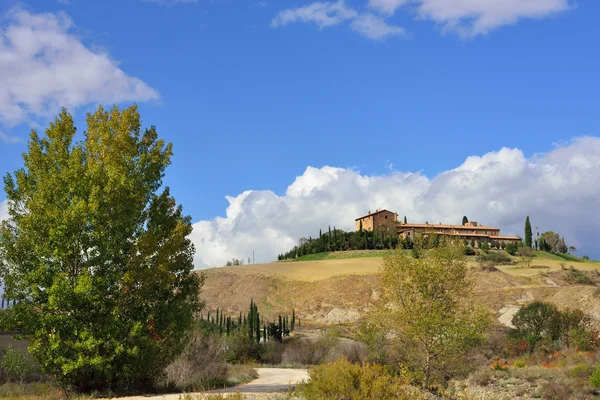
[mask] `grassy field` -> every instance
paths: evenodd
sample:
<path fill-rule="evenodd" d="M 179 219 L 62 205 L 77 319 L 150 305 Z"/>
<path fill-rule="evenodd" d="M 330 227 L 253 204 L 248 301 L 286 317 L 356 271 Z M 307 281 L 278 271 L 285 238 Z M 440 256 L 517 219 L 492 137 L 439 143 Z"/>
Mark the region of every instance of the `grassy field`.
<path fill-rule="evenodd" d="M 329 252 L 307 255 L 291 261 L 285 261 L 266 264 L 259 264 L 234 267 L 226 267 L 250 272 L 259 273 L 281 277 L 291 280 L 304 281 L 316 281 L 336 276 L 349 275 L 371 275 L 377 273 L 383 260 L 383 256 L 394 251 L 391 250 L 377 250 L 367 251 Z M 541 252 L 536 252 L 530 268 L 521 267 L 519 257 L 513 257 L 513 265 L 498 266 L 502 271 L 515 276 L 532 276 L 549 271 L 553 271 L 572 266 L 582 270 L 600 270 L 600 263 L 592 260 L 585 260 L 569 255 L 559 255 Z M 468 257 L 469 266 L 474 267 L 478 265 L 475 257 Z"/>

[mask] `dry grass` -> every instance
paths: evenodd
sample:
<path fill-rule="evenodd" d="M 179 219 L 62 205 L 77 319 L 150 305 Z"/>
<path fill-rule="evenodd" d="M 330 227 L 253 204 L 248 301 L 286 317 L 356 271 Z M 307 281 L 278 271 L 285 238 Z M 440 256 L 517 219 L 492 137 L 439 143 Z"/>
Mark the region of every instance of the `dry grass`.
<path fill-rule="evenodd" d="M 357 252 L 356 258 L 336 258 L 334 253 L 330 253 L 327 259 L 306 261 L 288 262 L 277 262 L 266 264 L 259 264 L 234 267 L 223 267 L 229 270 L 244 272 L 264 274 L 268 276 L 284 278 L 289 280 L 311 282 L 344 275 L 371 275 L 377 273 L 383 260 L 382 256 L 366 257 L 363 253 Z M 525 268 L 520 265 L 518 257 L 513 257 L 515 265 L 499 265 L 499 269 L 513 276 L 533 276 L 545 271 L 554 271 L 561 270 L 561 266 L 566 264 L 585 271 L 600 270 L 600 262 L 578 262 L 566 261 L 552 255 L 535 256 L 531 268 Z M 477 267 L 478 264 L 472 256 L 468 263 L 470 267 Z M 217 268 L 206 271 L 209 273 L 222 270 L 224 268 Z M 346 252 L 340 252 L 342 256 L 347 256 Z M 372 251 L 377 254 L 381 254 L 381 251 Z"/>

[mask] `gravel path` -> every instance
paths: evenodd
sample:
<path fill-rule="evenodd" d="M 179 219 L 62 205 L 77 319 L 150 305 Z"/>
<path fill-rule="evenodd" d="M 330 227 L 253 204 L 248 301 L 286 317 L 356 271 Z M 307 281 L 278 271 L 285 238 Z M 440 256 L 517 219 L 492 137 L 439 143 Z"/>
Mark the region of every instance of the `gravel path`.
<path fill-rule="evenodd" d="M 246 393 L 270 393 L 287 391 L 290 386 L 293 388 L 296 384 L 308 379 L 308 372 L 304 369 L 261 368 L 257 368 L 258 378 L 251 382 L 240 386 L 215 391 L 215 393 L 233 393 L 237 392 Z"/>
<path fill-rule="evenodd" d="M 210 393 L 234 393 L 239 392 L 253 394 L 264 393 L 266 394 L 271 393 L 286 392 L 290 386 L 294 388 L 296 384 L 308 379 L 308 372 L 304 369 L 261 368 L 255 368 L 258 374 L 258 378 L 251 382 L 240 386 L 203 393 L 189 393 L 194 399 L 199 398 L 201 399 L 203 394 Z M 179 400 L 181 394 L 166 394 L 168 395 L 144 396 L 136 396 L 120 398 L 118 400 Z"/>

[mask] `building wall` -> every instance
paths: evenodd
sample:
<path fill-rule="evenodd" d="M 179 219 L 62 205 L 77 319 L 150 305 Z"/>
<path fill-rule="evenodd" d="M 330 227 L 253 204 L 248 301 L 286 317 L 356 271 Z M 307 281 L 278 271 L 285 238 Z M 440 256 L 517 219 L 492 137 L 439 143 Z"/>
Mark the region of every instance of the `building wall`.
<path fill-rule="evenodd" d="M 396 221 L 396 216 L 394 213 L 385 211 L 374 215 L 374 218 L 373 229 L 377 229 L 379 227 L 386 225 L 394 224 Z"/>
<path fill-rule="evenodd" d="M 373 216 L 369 216 L 357 221 L 356 222 L 356 228 L 357 232 L 360 228 L 360 224 L 362 220 L 362 229 L 368 231 L 372 231 L 373 229 Z"/>

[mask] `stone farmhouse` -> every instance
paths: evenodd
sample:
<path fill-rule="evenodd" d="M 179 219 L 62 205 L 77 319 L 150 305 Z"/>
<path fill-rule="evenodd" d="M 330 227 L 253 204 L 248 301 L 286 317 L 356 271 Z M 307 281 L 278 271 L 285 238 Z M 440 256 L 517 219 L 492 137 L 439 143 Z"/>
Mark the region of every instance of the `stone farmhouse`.
<path fill-rule="evenodd" d="M 436 234 L 453 238 L 459 240 L 466 240 L 473 243 L 477 248 L 482 243 L 488 243 L 495 242 L 498 244 L 516 243 L 521 241 L 520 237 L 512 236 L 504 236 L 500 234 L 500 229 L 492 227 L 478 225 L 478 222 L 469 222 L 463 225 L 431 224 L 427 222 L 423 224 L 414 224 L 398 221 L 398 214 L 384 209 L 382 209 L 358 218 L 355 220 L 357 232 L 360 228 L 362 224 L 362 230 L 372 231 L 383 228 L 389 229 L 394 227 L 400 239 L 411 238 L 418 234 Z"/>

